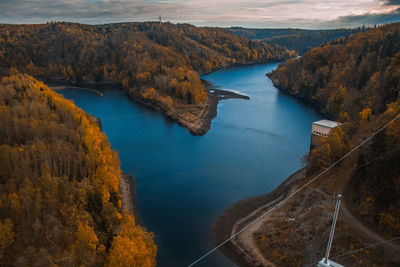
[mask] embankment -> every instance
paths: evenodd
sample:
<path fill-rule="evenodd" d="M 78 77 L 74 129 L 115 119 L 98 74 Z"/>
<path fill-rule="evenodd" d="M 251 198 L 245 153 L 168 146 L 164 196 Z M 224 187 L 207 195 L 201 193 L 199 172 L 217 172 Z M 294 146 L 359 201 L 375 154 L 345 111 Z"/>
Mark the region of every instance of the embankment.
<path fill-rule="evenodd" d="M 239 201 L 222 213 L 215 221 L 212 230 L 212 235 L 214 244 L 219 244 L 241 229 L 246 225 L 267 211 L 304 183 L 305 175 L 305 167 L 293 174 L 288 178 L 274 190 L 268 194 Z M 257 255 L 256 248 L 250 251 L 239 243 L 234 238 L 234 242 L 229 242 L 220 249 L 227 257 L 240 266 L 262 266 L 263 259 L 260 259 Z"/>

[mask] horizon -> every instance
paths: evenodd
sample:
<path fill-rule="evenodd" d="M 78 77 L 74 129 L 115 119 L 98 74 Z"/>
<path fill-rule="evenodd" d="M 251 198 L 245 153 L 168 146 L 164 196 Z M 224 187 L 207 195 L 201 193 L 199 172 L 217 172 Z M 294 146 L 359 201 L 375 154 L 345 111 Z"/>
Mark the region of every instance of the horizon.
<path fill-rule="evenodd" d="M 199 26 L 192 23 L 184 22 L 179 23 L 175 23 L 170 21 L 162 21 L 162 23 L 167 23 L 175 25 L 189 25 L 201 28 L 208 28 L 231 29 L 244 29 L 263 30 L 267 29 L 268 30 L 294 30 L 317 31 L 324 31 L 346 29 L 355 29 L 363 27 L 369 28 L 373 28 L 374 26 L 378 26 L 388 24 L 392 24 L 390 23 L 386 23 L 365 25 L 365 24 L 357 26 L 351 27 L 342 27 L 325 29 L 323 28 L 313 28 L 313 29 L 294 27 L 264 27 L 266 28 L 258 27 L 249 27 L 233 25 L 231 26 Z M 43 25 L 53 23 L 57 24 L 58 23 L 62 23 L 77 24 L 95 26 L 100 26 L 116 24 L 135 23 L 159 23 L 159 21 L 153 20 L 149 20 L 147 21 L 120 21 L 105 23 L 86 23 L 74 21 L 49 21 L 30 23 L 4 23 L 0 22 L 0 25 Z M 396 22 L 391 22 L 394 23 L 400 23 L 400 21 Z"/>
<path fill-rule="evenodd" d="M 217 1 L 205 0 L 133 0 L 73 0 L 69 1 L 61 0 L 2 0 L 0 4 L 0 23 L 11 24 L 36 24 L 54 21 L 65 21 L 84 24 L 99 25 L 113 23 L 157 21 L 160 14 L 165 22 L 170 22 L 175 24 L 186 23 L 201 27 L 215 27 L 222 28 L 231 27 L 258 28 L 262 29 L 269 28 L 317 29 L 322 30 L 346 28 L 356 28 L 364 25 L 371 26 L 378 24 L 400 22 L 400 0 L 359 0 L 350 2 L 329 0 L 322 2 L 314 0 L 288 0 L 284 1 L 260 0 L 221 0 Z"/>

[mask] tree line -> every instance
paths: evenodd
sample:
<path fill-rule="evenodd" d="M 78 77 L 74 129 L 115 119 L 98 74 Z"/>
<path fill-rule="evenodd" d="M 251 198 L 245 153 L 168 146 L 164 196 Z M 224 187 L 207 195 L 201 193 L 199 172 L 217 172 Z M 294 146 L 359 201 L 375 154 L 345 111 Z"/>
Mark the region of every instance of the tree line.
<path fill-rule="evenodd" d="M 113 82 L 123 87 L 125 91 L 134 96 L 154 101 L 169 111 L 174 103 L 189 104 L 203 104 L 207 98 L 206 90 L 200 80 L 198 73 L 209 72 L 232 64 L 255 63 L 284 60 L 295 56 L 297 54 L 278 45 L 268 45 L 262 42 L 250 40 L 244 37 L 237 37 L 227 30 L 215 28 L 200 28 L 187 24 L 155 23 L 151 22 L 92 25 L 61 22 L 33 25 L 0 25 L 0 72 L 7 73 L 10 68 L 39 77 L 62 77 L 74 83 L 81 83 L 90 81 L 101 82 Z"/>
<path fill-rule="evenodd" d="M 348 29 L 319 30 L 290 29 L 252 29 L 237 27 L 229 28 L 235 35 L 247 37 L 248 39 L 260 40 L 268 44 L 276 44 L 287 48 L 287 49 L 296 51 L 299 55 L 303 55 L 306 52 L 316 47 L 328 42 L 347 37 L 352 34 L 369 30 L 369 28 L 363 27 Z"/>

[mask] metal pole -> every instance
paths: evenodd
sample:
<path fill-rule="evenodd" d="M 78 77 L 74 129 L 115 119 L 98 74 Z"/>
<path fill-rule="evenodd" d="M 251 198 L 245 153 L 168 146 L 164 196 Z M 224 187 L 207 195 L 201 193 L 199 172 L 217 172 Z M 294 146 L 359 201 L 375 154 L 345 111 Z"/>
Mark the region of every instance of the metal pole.
<path fill-rule="evenodd" d="M 328 244 L 325 256 L 325 264 L 328 264 L 328 260 L 332 243 L 337 219 L 337 216 L 339 211 L 341 199 L 341 195 L 339 194 L 337 198 L 337 199 L 334 216 L 333 218 L 332 225 L 330 232 Z"/>

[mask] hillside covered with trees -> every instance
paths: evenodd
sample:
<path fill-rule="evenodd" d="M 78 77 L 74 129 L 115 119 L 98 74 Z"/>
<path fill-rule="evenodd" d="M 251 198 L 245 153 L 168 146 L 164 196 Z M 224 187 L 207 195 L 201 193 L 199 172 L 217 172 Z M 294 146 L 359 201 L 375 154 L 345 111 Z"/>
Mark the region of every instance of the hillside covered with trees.
<path fill-rule="evenodd" d="M 368 28 L 362 27 L 363 28 L 345 29 L 323 30 L 286 29 L 258 29 L 235 27 L 233 27 L 229 30 L 237 36 L 242 36 L 254 40 L 261 40 L 268 44 L 277 44 L 287 48 L 292 51 L 292 50 L 296 51 L 300 55 L 301 55 L 310 50 L 327 42 L 342 38 L 358 32 L 368 30 Z"/>
<path fill-rule="evenodd" d="M 17 74 L 2 79 L 0 84 L 0 261 L 3 266 L 155 266 L 156 247 L 153 242 L 153 236 L 140 226 L 136 225 L 133 216 L 125 211 L 121 211 L 121 194 L 119 188 L 121 172 L 117 153 L 111 149 L 106 137 L 100 130 L 95 119 L 78 108 L 71 102 L 28 75 Z"/>
<path fill-rule="evenodd" d="M 289 60 L 270 75 L 281 89 L 297 96 L 319 104 L 322 109 L 328 113 L 335 119 L 356 121 L 360 119 L 359 115 L 361 111 L 367 115 L 379 115 L 387 110 L 387 105 L 397 100 L 400 82 L 398 73 L 400 53 L 400 23 L 389 25 L 363 33 L 353 35 L 347 39 L 340 39 L 314 49 L 298 59 Z"/>
<path fill-rule="evenodd" d="M 332 42 L 314 49 L 298 59 L 289 60 L 269 75 L 276 86 L 284 91 L 316 104 L 319 109 L 327 113 L 335 120 L 344 124 L 334 132 L 310 153 L 310 171 L 316 173 L 332 164 L 347 152 L 391 120 L 400 114 L 400 23 L 387 25 Z M 336 184 L 336 190 L 341 190 L 341 177 L 345 177 L 344 198 L 353 211 L 365 223 L 387 238 L 400 236 L 400 168 L 400 119 L 398 119 L 377 135 L 345 163 L 338 167 L 332 176 Z"/>
<path fill-rule="evenodd" d="M 129 23 L 98 25 L 88 25 L 69 23 L 52 23 L 33 25 L 0 25 L 0 73 L 7 74 L 9 69 L 14 68 L 37 77 L 60 77 L 77 84 L 92 82 L 102 83 L 107 82 L 120 86 L 132 97 L 143 102 L 149 103 L 168 114 L 180 111 L 178 107 L 184 105 L 183 110 L 190 110 L 189 106 L 198 106 L 203 109 L 208 98 L 208 94 L 200 80 L 198 72 L 205 73 L 234 64 L 255 63 L 284 60 L 297 55 L 278 45 L 268 45 L 259 41 L 253 41 L 243 37 L 237 37 L 227 30 L 215 28 L 200 28 L 185 24 L 145 22 L 143 23 Z"/>

